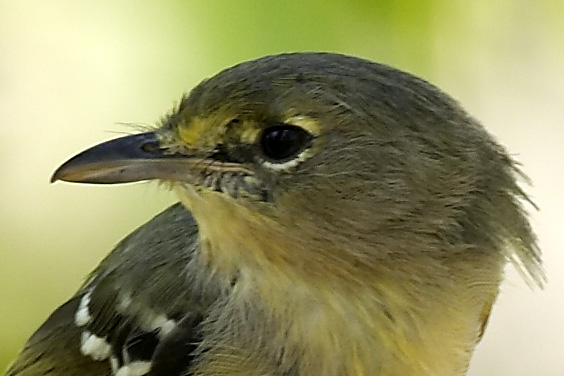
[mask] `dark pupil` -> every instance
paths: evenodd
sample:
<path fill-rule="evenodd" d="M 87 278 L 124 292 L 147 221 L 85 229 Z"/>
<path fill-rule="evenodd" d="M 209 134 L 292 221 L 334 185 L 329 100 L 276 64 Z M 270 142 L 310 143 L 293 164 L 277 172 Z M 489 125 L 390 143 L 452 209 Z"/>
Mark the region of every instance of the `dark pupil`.
<path fill-rule="evenodd" d="M 307 147 L 311 139 L 311 135 L 306 131 L 300 127 L 289 125 L 279 125 L 270 127 L 264 130 L 261 139 L 261 146 L 264 154 L 269 158 L 276 161 L 284 161 L 293 157 Z"/>

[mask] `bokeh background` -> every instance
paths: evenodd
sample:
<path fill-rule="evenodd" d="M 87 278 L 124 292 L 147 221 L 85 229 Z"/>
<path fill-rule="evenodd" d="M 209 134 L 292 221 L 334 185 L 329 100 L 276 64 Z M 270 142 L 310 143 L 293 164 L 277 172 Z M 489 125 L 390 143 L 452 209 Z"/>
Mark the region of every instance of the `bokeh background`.
<path fill-rule="evenodd" d="M 0 369 L 4 369 L 29 336 L 56 306 L 72 295 L 85 276 L 119 239 L 174 201 L 174 196 L 153 183 L 107 187 L 49 183 L 50 174 L 62 161 L 82 149 L 120 133 L 132 132 L 136 125 L 154 124 L 182 95 L 202 79 L 240 61 L 284 51 L 338 51 L 390 64 L 428 79 L 459 99 L 522 163 L 535 185 L 528 189 L 541 210 L 531 214 L 544 254 L 549 281 L 544 290 L 530 290 L 511 267 L 486 333 L 471 364 L 470 375 L 564 375 L 564 242 L 562 225 L 564 169 L 564 2 L 560 0 L 430 0 L 396 1 L 388 0 L 276 1 L 249 0 L 227 1 L 113 1 L 79 2 L 71 0 L 36 1 L 0 0 Z"/>

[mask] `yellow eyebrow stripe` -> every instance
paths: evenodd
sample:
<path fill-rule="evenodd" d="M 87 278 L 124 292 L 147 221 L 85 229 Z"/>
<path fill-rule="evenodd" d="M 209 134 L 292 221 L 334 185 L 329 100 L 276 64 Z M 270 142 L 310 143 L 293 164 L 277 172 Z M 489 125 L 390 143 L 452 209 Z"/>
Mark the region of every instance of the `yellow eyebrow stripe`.
<path fill-rule="evenodd" d="M 179 125 L 178 130 L 178 134 L 180 138 L 187 146 L 191 147 L 195 147 L 202 146 L 203 140 L 202 135 L 207 134 L 206 129 L 207 125 L 205 121 L 197 117 L 193 117 L 189 123 L 184 123 Z"/>

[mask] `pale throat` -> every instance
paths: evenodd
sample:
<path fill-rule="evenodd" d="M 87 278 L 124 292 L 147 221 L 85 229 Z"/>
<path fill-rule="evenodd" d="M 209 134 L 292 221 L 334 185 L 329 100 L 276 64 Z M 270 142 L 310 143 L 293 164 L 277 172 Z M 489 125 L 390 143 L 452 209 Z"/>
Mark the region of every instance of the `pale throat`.
<path fill-rule="evenodd" d="M 280 238 L 264 229 L 270 225 L 247 208 L 229 203 L 231 199 L 214 192 L 183 186 L 176 189 L 183 204 L 194 214 L 199 226 L 202 255 L 202 262 L 219 274 L 231 278 L 238 275 L 248 286 L 249 295 L 242 294 L 241 299 L 259 299 L 286 322 L 281 324 L 288 335 L 285 346 L 302 347 L 303 360 L 312 367 L 302 371 L 303 375 L 374 375 L 373 370 L 379 369 L 378 376 L 417 375 L 449 376 L 464 374 L 480 329 L 479 314 L 472 296 L 467 296 L 463 285 L 454 298 L 451 291 L 433 296 L 434 301 L 428 310 L 413 306 L 411 287 L 419 294 L 426 294 L 424 286 L 398 286 L 394 281 L 375 276 L 362 288 L 347 288 L 346 282 L 341 287 L 318 280 L 314 283 L 306 278 L 303 273 L 281 268 L 287 255 L 277 255 L 274 251 L 281 248 Z"/>

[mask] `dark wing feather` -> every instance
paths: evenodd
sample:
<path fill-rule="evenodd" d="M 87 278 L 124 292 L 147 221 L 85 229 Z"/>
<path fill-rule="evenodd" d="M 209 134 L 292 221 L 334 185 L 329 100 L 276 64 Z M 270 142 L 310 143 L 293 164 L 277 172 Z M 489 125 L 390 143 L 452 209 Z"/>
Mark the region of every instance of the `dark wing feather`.
<path fill-rule="evenodd" d="M 194 359 L 194 352 L 201 341 L 201 333 L 197 329 L 203 318 L 201 315 L 188 315 L 180 321 L 178 325 L 157 348 L 154 355 L 151 369 L 148 376 L 168 376 L 183 375 L 188 370 Z"/>
<path fill-rule="evenodd" d="M 80 353 L 80 329 L 74 325 L 74 314 L 78 308 L 81 296 L 77 295 L 57 309 L 35 333 L 29 340 L 14 363 L 7 370 L 6 376 L 14 376 L 57 375 L 73 376 L 88 375 L 109 375 L 111 366 L 106 362 L 96 362 Z"/>
<path fill-rule="evenodd" d="M 115 374 L 134 376 L 144 374 L 173 376 L 185 372 L 193 359 L 191 354 L 200 340 L 198 326 L 205 315 L 207 309 L 220 294 L 220 288 L 211 281 L 202 289 L 199 273 L 203 272 L 193 260 L 198 250 L 197 227 L 193 218 L 183 206 L 176 204 L 164 211 L 123 240 L 101 263 L 78 293 L 66 303 L 57 309 L 29 340 L 24 349 L 8 371 L 7 376 L 25 376 L 55 374 L 59 376 L 82 376 Z"/>

